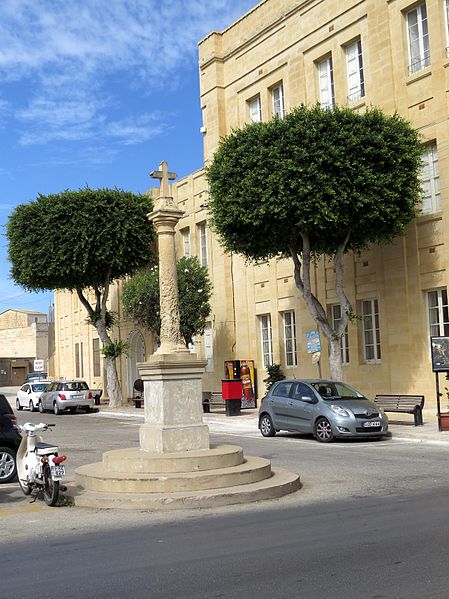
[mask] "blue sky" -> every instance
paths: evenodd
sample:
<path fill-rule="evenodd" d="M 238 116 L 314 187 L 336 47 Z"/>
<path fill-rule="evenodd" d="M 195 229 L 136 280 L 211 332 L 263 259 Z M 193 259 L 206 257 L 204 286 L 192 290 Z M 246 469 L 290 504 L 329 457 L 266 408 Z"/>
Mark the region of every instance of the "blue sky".
<path fill-rule="evenodd" d="M 15 206 L 35 199 L 39 193 L 45 194 L 83 187 L 117 187 L 139 193 L 155 184 L 147 175 L 164 159 L 180 178 L 202 166 L 202 146 L 197 54 L 197 42 L 212 30 L 221 30 L 257 4 L 257 0 L 19 0 L 0 0 L 0 208 L 0 312 L 11 307 L 47 312 L 52 293 L 29 294 L 10 280 L 4 225 Z"/>

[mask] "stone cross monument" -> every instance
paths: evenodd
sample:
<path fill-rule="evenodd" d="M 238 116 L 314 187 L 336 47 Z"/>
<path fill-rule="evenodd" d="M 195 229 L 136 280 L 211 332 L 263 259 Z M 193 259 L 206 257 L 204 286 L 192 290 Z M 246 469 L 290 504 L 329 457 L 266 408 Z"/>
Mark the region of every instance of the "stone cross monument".
<path fill-rule="evenodd" d="M 140 446 L 142 450 L 158 453 L 196 450 L 209 448 L 209 431 L 202 418 L 202 376 L 207 362 L 198 360 L 192 355 L 182 342 L 180 331 L 178 285 L 176 268 L 175 227 L 184 213 L 179 209 L 170 193 L 169 181 L 176 178 L 175 173 L 169 173 L 167 163 L 163 160 L 158 170 L 151 173 L 151 177 L 160 179 L 159 195 L 154 210 L 147 216 L 154 224 L 157 234 L 159 257 L 160 302 L 161 324 L 161 345 L 148 361 L 138 365 L 140 375 L 144 382 L 145 410 L 145 421 L 140 430 Z"/>

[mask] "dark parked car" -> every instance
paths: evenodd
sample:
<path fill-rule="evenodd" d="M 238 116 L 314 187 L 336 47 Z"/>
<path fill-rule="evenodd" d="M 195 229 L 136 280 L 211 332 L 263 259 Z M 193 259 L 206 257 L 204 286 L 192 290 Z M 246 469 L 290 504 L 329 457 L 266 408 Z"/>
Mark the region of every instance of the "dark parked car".
<path fill-rule="evenodd" d="M 28 373 L 24 382 L 24 384 L 27 383 L 38 380 L 46 380 L 47 378 L 47 372 L 31 372 L 29 373 Z"/>
<path fill-rule="evenodd" d="M 16 453 L 21 441 L 21 436 L 16 426 L 16 418 L 8 401 L 4 395 L 0 393 L 0 483 L 6 483 L 12 481 L 16 475 Z"/>
<path fill-rule="evenodd" d="M 283 380 L 274 384 L 263 399 L 259 411 L 259 429 L 264 437 L 274 436 L 280 430 L 304 433 L 312 433 L 319 442 L 330 442 L 336 438 L 354 437 L 379 438 L 386 435 L 388 431 L 388 419 L 381 408 L 366 398 L 363 394 L 343 382 L 314 379 L 312 380 Z"/>

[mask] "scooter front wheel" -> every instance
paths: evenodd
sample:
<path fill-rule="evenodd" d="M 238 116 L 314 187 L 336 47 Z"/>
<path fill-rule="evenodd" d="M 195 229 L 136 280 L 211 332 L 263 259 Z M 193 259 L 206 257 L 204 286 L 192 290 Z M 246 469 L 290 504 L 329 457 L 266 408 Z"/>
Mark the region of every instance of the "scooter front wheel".
<path fill-rule="evenodd" d="M 43 494 L 45 502 L 49 506 L 53 506 L 57 503 L 59 496 L 59 481 L 55 481 L 52 479 L 50 467 L 47 462 L 43 468 Z"/>

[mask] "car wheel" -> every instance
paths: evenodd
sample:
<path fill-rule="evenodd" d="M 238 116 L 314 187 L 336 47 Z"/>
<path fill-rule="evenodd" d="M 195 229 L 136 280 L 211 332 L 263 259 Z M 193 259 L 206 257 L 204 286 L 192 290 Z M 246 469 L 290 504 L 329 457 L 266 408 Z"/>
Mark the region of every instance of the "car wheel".
<path fill-rule="evenodd" d="M 16 408 L 19 412 L 20 411 L 23 409 L 18 398 L 16 400 Z"/>
<path fill-rule="evenodd" d="M 53 406 L 53 410 L 55 415 L 60 415 L 62 412 L 59 407 L 57 403 L 55 402 Z"/>
<path fill-rule="evenodd" d="M 332 442 L 335 438 L 333 433 L 332 428 L 329 422 L 326 418 L 321 418 L 316 421 L 314 428 L 314 436 L 319 442 L 326 443 Z"/>
<path fill-rule="evenodd" d="M 263 414 L 260 419 L 259 424 L 259 426 L 262 436 L 267 437 L 271 437 L 275 436 L 276 432 L 271 417 L 267 414 Z"/>
<path fill-rule="evenodd" d="M 42 401 L 39 401 L 38 405 L 38 409 L 40 413 L 44 413 L 45 411 L 43 406 Z"/>
<path fill-rule="evenodd" d="M 36 409 L 32 400 L 30 400 L 29 405 L 29 410 L 30 412 L 34 412 Z"/>
<path fill-rule="evenodd" d="M 16 474 L 16 466 L 15 455 L 14 451 L 6 447 L 0 447 L 0 483 L 7 483 L 11 481 L 15 478 Z"/>

